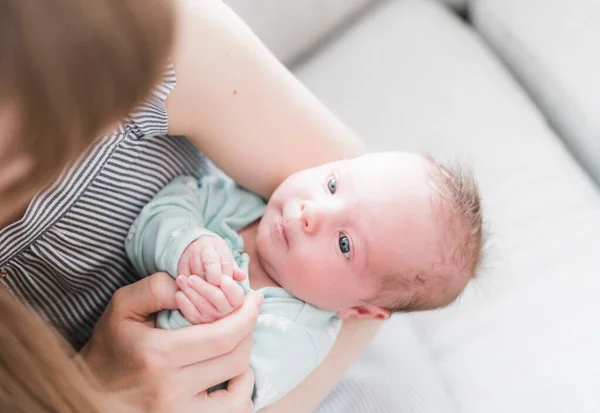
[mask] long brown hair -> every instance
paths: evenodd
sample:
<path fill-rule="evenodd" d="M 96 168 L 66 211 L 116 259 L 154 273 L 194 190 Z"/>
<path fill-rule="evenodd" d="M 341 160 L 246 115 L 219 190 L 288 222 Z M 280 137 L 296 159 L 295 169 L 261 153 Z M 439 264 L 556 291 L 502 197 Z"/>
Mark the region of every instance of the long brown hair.
<path fill-rule="evenodd" d="M 0 111 L 14 107 L 18 115 L 16 136 L 10 140 L 17 153 L 29 156 L 33 162 L 33 171 L 23 180 L 0 194 L 0 222 L 23 209 L 41 187 L 56 177 L 58 172 L 86 149 L 103 129 L 125 116 L 149 94 L 165 66 L 174 39 L 175 13 L 169 0 L 0 0 Z M 108 408 L 82 363 L 65 342 L 31 311 L 16 301 L 0 284 L 0 410 L 4 413 L 44 413 L 115 412 Z"/>
<path fill-rule="evenodd" d="M 4 413 L 97 413 L 113 411 L 107 404 L 84 365 L 73 352 L 65 341 L 56 334 L 35 314 L 11 296 L 6 289 L 0 288 L 0 411 Z"/>
<path fill-rule="evenodd" d="M 171 1 L 162 0 L 0 0 L 0 110 L 14 105 L 18 114 L 18 128 L 16 142 L 19 151 L 32 157 L 34 168 L 27 178 L 2 194 L 0 213 L 7 215 L 5 199 L 11 199 L 12 208 L 23 208 L 43 185 L 50 182 L 62 168 L 82 152 L 102 130 L 128 114 L 134 106 L 147 96 L 164 68 L 174 37 L 174 12 Z"/>

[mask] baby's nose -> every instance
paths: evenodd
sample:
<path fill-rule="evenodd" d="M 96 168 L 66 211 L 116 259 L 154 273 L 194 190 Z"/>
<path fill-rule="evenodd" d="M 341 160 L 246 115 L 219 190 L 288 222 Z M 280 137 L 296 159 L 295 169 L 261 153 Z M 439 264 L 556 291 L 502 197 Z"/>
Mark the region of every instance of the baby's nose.
<path fill-rule="evenodd" d="M 314 202 L 306 201 L 301 204 L 301 215 L 300 217 L 303 228 L 306 233 L 309 234 L 315 233 L 318 229 L 319 223 L 322 217 L 322 213 L 321 212 Z"/>

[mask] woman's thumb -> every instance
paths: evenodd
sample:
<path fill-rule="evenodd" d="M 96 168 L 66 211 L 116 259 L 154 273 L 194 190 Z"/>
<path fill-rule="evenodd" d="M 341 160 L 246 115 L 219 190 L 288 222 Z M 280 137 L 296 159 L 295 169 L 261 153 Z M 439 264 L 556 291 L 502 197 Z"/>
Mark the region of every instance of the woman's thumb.
<path fill-rule="evenodd" d="M 123 287 L 116 292 L 113 298 L 115 309 L 124 318 L 133 318 L 141 321 L 145 320 L 151 315 L 163 309 L 176 309 L 177 305 L 175 299 L 175 295 L 178 290 L 174 279 L 166 273 L 156 273 L 133 284 Z"/>

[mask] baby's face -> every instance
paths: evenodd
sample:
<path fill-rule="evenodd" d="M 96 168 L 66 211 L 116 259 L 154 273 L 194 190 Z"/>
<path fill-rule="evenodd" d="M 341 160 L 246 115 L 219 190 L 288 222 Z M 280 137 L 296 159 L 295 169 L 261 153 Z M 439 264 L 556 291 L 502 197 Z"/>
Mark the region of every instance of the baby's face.
<path fill-rule="evenodd" d="M 428 163 L 422 157 L 404 153 L 368 154 L 351 160 L 334 162 L 299 172 L 289 177 L 273 194 L 258 228 L 257 247 L 259 258 L 268 274 L 284 288 L 300 299 L 327 310 L 337 310 L 342 317 L 352 316 L 385 318 L 388 312 L 367 303 L 379 292 L 382 275 L 391 270 L 419 268 L 430 261 L 435 252 L 436 225 L 432 210 L 432 191 L 428 182 Z"/>

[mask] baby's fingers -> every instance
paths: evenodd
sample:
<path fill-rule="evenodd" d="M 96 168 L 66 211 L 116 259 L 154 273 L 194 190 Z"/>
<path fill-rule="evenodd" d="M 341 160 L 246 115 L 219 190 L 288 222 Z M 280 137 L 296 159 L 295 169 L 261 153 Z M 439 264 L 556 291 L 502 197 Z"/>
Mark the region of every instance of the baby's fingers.
<path fill-rule="evenodd" d="M 214 246 L 219 254 L 221 261 L 221 269 L 223 274 L 229 277 L 232 277 L 234 271 L 235 263 L 232 253 L 227 244 L 224 241 Z"/>
<path fill-rule="evenodd" d="M 175 299 L 178 307 L 183 316 L 192 324 L 200 324 L 204 322 L 203 316 L 182 291 L 178 291 L 175 296 Z"/>
<path fill-rule="evenodd" d="M 221 264 L 221 258 L 217 250 L 213 246 L 208 246 L 202 250 L 202 261 L 204 268 L 206 280 L 211 284 L 215 285 L 219 285 L 221 276 L 223 275 Z"/>
<path fill-rule="evenodd" d="M 201 278 L 194 276 L 190 276 L 188 282 L 198 295 L 202 296 L 207 301 L 216 309 L 217 313 L 221 316 L 227 315 L 233 311 L 233 309 L 227 298 L 221 288 L 211 284 Z M 228 277 L 220 276 L 224 279 Z"/>
<path fill-rule="evenodd" d="M 242 281 L 246 279 L 247 278 L 247 274 L 240 268 L 235 263 L 233 270 L 233 279 L 236 281 Z"/>
<path fill-rule="evenodd" d="M 187 276 L 191 275 L 192 271 L 193 271 L 192 266 L 190 260 L 193 258 L 191 254 L 187 253 L 184 253 L 180 259 L 179 263 L 178 264 L 178 274 L 181 274 Z"/>
<path fill-rule="evenodd" d="M 245 294 L 241 286 L 232 279 L 228 277 L 223 277 L 220 286 L 222 291 L 229 302 L 233 309 L 237 309 L 243 302 Z"/>
<path fill-rule="evenodd" d="M 203 263 L 202 259 L 201 254 L 197 253 L 190 257 L 190 271 L 188 274 L 182 273 L 180 273 L 188 276 L 192 275 L 196 275 L 200 277 L 204 277 L 206 276 L 206 272 Z"/>
<path fill-rule="evenodd" d="M 212 322 L 220 318 L 220 317 L 215 307 L 205 298 L 200 293 L 196 292 L 189 282 L 190 277 L 183 277 L 181 276 L 177 278 L 177 284 L 181 291 L 180 291 L 185 298 L 185 300 L 180 298 L 181 302 L 177 301 L 179 308 L 184 316 L 193 324 Z M 189 301 L 196 310 L 194 313 L 187 304 Z M 178 297 L 176 294 L 176 300 Z"/>

